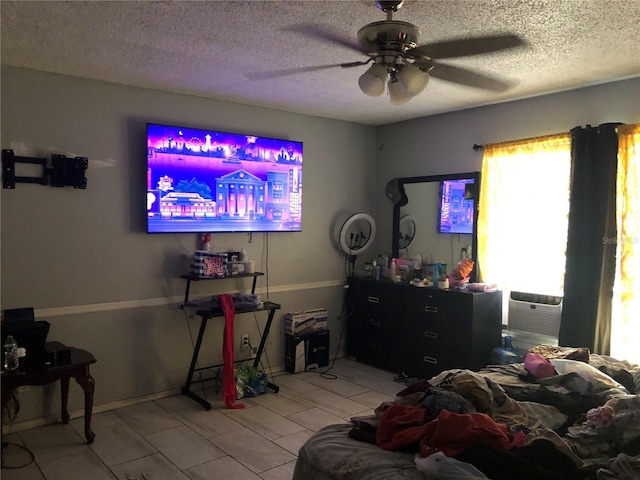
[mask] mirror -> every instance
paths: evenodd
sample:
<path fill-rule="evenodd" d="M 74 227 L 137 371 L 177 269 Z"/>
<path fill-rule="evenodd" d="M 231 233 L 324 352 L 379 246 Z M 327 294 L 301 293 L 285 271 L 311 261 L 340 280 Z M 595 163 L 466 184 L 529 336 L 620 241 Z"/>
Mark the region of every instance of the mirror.
<path fill-rule="evenodd" d="M 397 258 L 414 258 L 421 255 L 425 264 L 442 263 L 446 273 L 450 273 L 458 262 L 463 258 L 471 258 L 475 264 L 470 277 L 471 282 L 476 282 L 478 277 L 477 250 L 477 209 L 480 180 L 479 172 L 400 178 L 394 179 L 388 183 L 387 196 L 394 202 L 393 223 L 392 255 Z"/>

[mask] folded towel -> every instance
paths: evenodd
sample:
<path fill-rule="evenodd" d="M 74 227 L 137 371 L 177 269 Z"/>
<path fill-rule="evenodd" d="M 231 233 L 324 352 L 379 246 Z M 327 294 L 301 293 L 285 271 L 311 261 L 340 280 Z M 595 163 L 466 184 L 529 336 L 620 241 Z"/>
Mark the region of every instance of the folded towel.
<path fill-rule="evenodd" d="M 497 285 L 495 284 L 481 283 L 469 283 L 466 285 L 466 289 L 471 291 L 484 292 L 493 292 L 497 291 Z"/>

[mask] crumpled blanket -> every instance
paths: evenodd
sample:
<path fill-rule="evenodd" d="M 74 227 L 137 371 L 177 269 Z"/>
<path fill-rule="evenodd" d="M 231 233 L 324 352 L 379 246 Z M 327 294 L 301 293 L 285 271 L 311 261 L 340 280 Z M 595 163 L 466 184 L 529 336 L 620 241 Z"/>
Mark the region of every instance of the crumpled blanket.
<path fill-rule="evenodd" d="M 634 395 L 627 395 L 610 399 L 603 405 L 589 411 L 586 419 L 582 424 L 569 427 L 567 433 L 567 437 L 571 444 L 574 451 L 583 459 L 590 458 L 609 457 L 620 452 L 637 453 L 640 445 L 640 396 Z"/>
<path fill-rule="evenodd" d="M 443 410 L 434 419 L 425 408 L 395 405 L 384 411 L 376 432 L 376 444 L 383 449 L 394 451 L 414 450 L 417 444 L 421 456 L 426 457 L 441 450 L 446 456 L 452 456 L 462 452 L 470 445 L 483 446 L 504 450 L 523 444 L 525 436 L 522 431 L 511 437 L 508 427 L 503 424 L 498 424 L 489 416 L 485 414 L 474 412 L 466 414 L 458 414 Z"/>
<path fill-rule="evenodd" d="M 486 446 L 499 450 L 505 450 L 522 445 L 525 439 L 525 433 L 519 432 L 512 439 L 505 424 L 499 424 L 486 414 L 480 413 L 456 414 L 443 410 L 434 421 L 428 423 L 425 430 L 424 435 L 420 442 L 419 455 L 425 457 L 440 451 L 449 456 L 454 456 L 462 452 L 469 446 Z"/>
<path fill-rule="evenodd" d="M 620 452 L 608 467 L 598 469 L 596 474 L 598 480 L 637 480 L 640 476 L 640 455 L 633 457 Z"/>
<path fill-rule="evenodd" d="M 421 440 L 425 435 L 426 426 L 433 418 L 425 408 L 420 407 L 397 405 L 392 405 L 384 411 L 376 432 L 376 444 L 383 449 L 392 451 L 409 449 L 414 450 Z"/>
<path fill-rule="evenodd" d="M 487 384 L 486 380 L 480 375 L 469 370 L 460 369 L 446 371 L 435 377 L 429 380 L 432 385 L 455 392 L 470 402 L 478 412 L 486 413 L 490 415 L 494 399 L 492 390 Z"/>
<path fill-rule="evenodd" d="M 446 410 L 455 413 L 470 413 L 476 411 L 474 407 L 462 396 L 455 392 L 446 390 L 436 387 L 431 387 L 422 395 L 418 402 L 419 406 L 426 408 L 433 417 L 437 417 L 441 411 Z"/>
<path fill-rule="evenodd" d="M 547 345 L 538 345 L 529 349 L 528 352 L 536 353 L 548 359 L 568 359 L 580 361 L 585 363 L 589 363 L 590 352 L 588 348 L 568 347 Z"/>
<path fill-rule="evenodd" d="M 447 456 L 440 451 L 428 457 L 415 456 L 416 468 L 427 475 L 427 478 L 452 479 L 460 480 L 483 479 L 489 478 L 472 465 Z"/>

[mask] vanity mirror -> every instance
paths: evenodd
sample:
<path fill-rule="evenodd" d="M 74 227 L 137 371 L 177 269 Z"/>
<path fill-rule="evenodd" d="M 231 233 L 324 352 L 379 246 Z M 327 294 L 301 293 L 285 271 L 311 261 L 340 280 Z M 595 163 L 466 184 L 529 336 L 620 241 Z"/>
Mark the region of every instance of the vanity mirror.
<path fill-rule="evenodd" d="M 480 172 L 470 172 L 442 175 L 398 178 L 389 181 L 387 195 L 394 202 L 393 221 L 392 255 L 397 258 L 414 258 L 421 255 L 426 264 L 439 262 L 446 266 L 446 272 L 450 273 L 454 267 L 461 259 L 470 257 L 476 264 L 470 278 L 471 283 L 477 281 L 477 204 L 480 182 Z"/>

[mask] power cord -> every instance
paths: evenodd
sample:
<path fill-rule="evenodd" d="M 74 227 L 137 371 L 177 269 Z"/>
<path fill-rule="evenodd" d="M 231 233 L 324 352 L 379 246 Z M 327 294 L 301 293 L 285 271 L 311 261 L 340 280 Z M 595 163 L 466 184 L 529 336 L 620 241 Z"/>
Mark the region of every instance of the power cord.
<path fill-rule="evenodd" d="M 265 339 L 265 347 L 262 353 L 266 360 L 269 373 L 271 373 L 271 368 L 266 346 L 268 341 L 268 335 Z M 254 312 L 254 321 L 256 325 L 256 328 L 261 339 L 262 335 L 256 314 Z M 261 369 L 266 374 L 267 371 L 264 366 L 261 358 L 259 362 Z M 249 340 L 249 346 L 253 352 L 257 355 L 257 351 L 252 345 Z M 275 377 L 271 375 L 272 381 Z"/>
<path fill-rule="evenodd" d="M 334 368 L 342 343 L 343 338 L 346 328 L 346 324 L 348 319 L 353 313 L 353 312 L 342 315 L 345 311 L 346 307 L 346 293 L 342 303 L 340 320 L 342 320 L 342 326 L 340 331 L 340 335 L 336 351 L 330 366 L 325 370 L 318 373 L 325 378 L 332 379 L 337 379 L 338 377 L 333 374 L 327 373 Z"/>
<path fill-rule="evenodd" d="M 1 469 L 19 469 L 27 466 L 34 462 L 35 458 L 33 452 L 25 446 L 16 443 L 10 442 L 2 441 L 2 460 Z M 14 446 L 17 447 L 28 453 L 29 461 L 21 465 L 5 465 L 5 461 L 7 456 L 4 450 L 10 446 Z"/>

